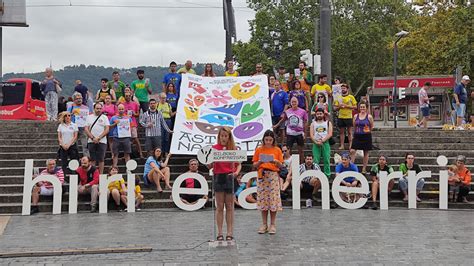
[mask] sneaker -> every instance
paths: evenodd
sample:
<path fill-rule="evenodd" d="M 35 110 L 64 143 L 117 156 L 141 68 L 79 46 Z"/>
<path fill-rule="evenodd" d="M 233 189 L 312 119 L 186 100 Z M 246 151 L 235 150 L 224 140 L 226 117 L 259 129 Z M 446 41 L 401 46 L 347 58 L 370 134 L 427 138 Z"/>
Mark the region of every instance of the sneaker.
<path fill-rule="evenodd" d="M 374 210 L 377 210 L 378 208 L 376 201 L 375 203 L 374 201 L 371 208 Z"/>
<path fill-rule="evenodd" d="M 97 204 L 91 204 L 91 211 L 89 212 L 93 213 L 98 212 Z"/>
<path fill-rule="evenodd" d="M 417 202 L 421 202 L 422 201 L 417 195 L 416 200 Z"/>
<path fill-rule="evenodd" d="M 136 211 L 141 211 L 141 208 L 136 208 Z"/>
<path fill-rule="evenodd" d="M 37 206 L 32 206 L 30 210 L 30 215 L 33 215 L 39 212 L 39 207 Z"/>
<path fill-rule="evenodd" d="M 408 201 L 408 196 L 405 196 L 403 199 L 403 201 L 406 201 L 404 202 Z"/>

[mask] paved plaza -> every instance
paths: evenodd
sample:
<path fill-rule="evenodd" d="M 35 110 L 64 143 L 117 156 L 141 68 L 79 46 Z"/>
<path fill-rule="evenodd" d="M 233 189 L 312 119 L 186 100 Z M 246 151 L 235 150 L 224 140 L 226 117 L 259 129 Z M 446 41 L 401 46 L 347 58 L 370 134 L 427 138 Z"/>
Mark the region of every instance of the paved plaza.
<path fill-rule="evenodd" d="M 0 265 L 33 263 L 44 264 L 149 264 L 153 265 L 182 263 L 189 264 L 372 264 L 472 264 L 474 260 L 474 213 L 471 209 L 466 211 L 454 210 L 443 211 L 437 210 L 422 210 L 392 209 L 385 211 L 337 209 L 326 211 L 317 208 L 297 210 L 286 209 L 278 215 L 277 225 L 278 231 L 276 235 L 258 235 L 256 231 L 260 223 L 260 215 L 258 211 L 237 210 L 235 236 L 237 240 L 237 246 L 224 248 L 210 248 L 206 240 L 212 239 L 213 211 L 209 208 L 198 212 L 187 212 L 169 209 L 163 210 L 145 211 L 133 214 L 121 213 L 111 213 L 104 215 L 85 213 L 74 215 L 59 215 L 11 216 L 0 240 L 0 253 L 11 252 L 47 251 L 73 249 L 84 249 L 91 250 L 109 248 L 142 247 L 152 247 L 152 252 L 112 254 L 74 255 L 45 257 L 21 257 L 0 259 Z"/>

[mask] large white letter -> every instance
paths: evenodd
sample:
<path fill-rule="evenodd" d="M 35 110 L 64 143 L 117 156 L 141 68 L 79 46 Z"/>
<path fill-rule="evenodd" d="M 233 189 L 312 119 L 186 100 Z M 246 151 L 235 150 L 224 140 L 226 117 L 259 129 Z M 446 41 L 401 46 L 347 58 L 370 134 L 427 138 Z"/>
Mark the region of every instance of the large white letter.
<path fill-rule="evenodd" d="M 75 214 L 77 213 L 78 201 L 78 175 L 76 174 L 72 174 L 71 176 L 70 174 L 69 185 L 69 200 L 68 205 L 69 203 L 68 210 L 69 214 Z M 79 162 L 76 160 L 71 160 L 69 163 L 69 169 L 75 172 L 79 166 Z"/>
<path fill-rule="evenodd" d="M 448 209 L 448 178 L 449 178 L 447 170 L 440 170 L 439 175 L 439 209 Z M 440 156 L 437 158 L 437 162 L 439 166 L 446 167 L 448 161 L 447 157 L 443 156 Z"/>
<path fill-rule="evenodd" d="M 313 170 L 306 170 L 300 177 L 299 168 L 299 156 L 295 155 L 292 155 L 291 163 L 292 175 L 292 193 L 293 209 L 301 209 L 300 194 L 300 184 L 302 180 L 306 177 L 314 177 L 319 179 L 321 184 L 322 209 L 326 210 L 330 209 L 329 183 L 326 175 L 322 171 L 318 170 L 319 171 Z"/>
<path fill-rule="evenodd" d="M 408 177 L 407 175 L 408 181 L 408 200 L 409 198 L 408 207 L 410 209 L 416 209 L 416 208 L 417 200 L 416 202 L 417 194 L 417 183 L 419 179 L 424 178 L 430 178 L 431 176 L 431 171 L 423 171 L 417 174 L 416 173 L 415 171 L 408 171 Z"/>
<path fill-rule="evenodd" d="M 358 202 L 352 203 L 346 202 L 342 200 L 339 193 L 342 192 L 348 193 L 367 194 L 369 193 L 369 186 L 365 176 L 360 173 L 351 171 L 349 171 L 338 174 L 333 181 L 332 186 L 332 195 L 336 203 L 340 206 L 347 209 L 356 209 L 360 208 L 365 205 L 368 199 L 366 198 L 359 198 Z M 340 185 L 343 179 L 349 177 L 354 177 L 361 182 L 361 187 L 349 187 Z"/>
<path fill-rule="evenodd" d="M 137 162 L 134 160 L 130 160 L 126 163 L 127 173 L 127 212 L 135 212 L 135 203 L 136 205 L 135 198 L 136 198 L 135 191 L 135 175 L 131 171 L 135 170 L 137 167 Z"/>
<path fill-rule="evenodd" d="M 257 193 L 257 187 L 252 187 L 244 189 L 239 195 L 238 200 L 238 201 L 241 207 L 245 209 L 257 209 L 257 204 L 255 203 L 249 203 L 246 201 L 246 197 L 254 193 Z M 253 171 L 246 174 L 241 178 L 241 183 L 246 183 L 250 180 L 258 177 L 258 173 L 257 171 Z"/>
<path fill-rule="evenodd" d="M 180 194 L 204 195 L 208 195 L 209 191 L 208 184 L 206 180 L 201 174 L 195 173 L 183 173 L 174 181 L 172 191 L 172 196 L 173 200 L 177 207 L 187 211 L 192 211 L 197 210 L 201 208 L 205 205 L 207 200 L 202 198 L 198 200 L 195 204 L 188 205 L 182 202 Z M 201 184 L 201 188 L 181 188 L 181 183 L 188 178 L 192 178 L 197 180 Z"/>
<path fill-rule="evenodd" d="M 386 171 L 381 171 L 379 174 L 379 182 L 380 205 L 380 209 L 384 210 L 388 210 L 388 185 L 390 180 L 396 178 L 400 179 L 403 175 L 404 174 L 400 171 L 393 172 L 390 174 L 388 176 Z"/>
<path fill-rule="evenodd" d="M 48 182 L 52 184 L 54 192 L 53 197 L 53 214 L 61 214 L 62 190 L 62 186 L 59 180 L 56 176 L 52 175 L 40 175 L 32 180 L 33 162 L 32 158 L 25 160 L 24 185 L 23 196 L 22 215 L 30 215 L 31 207 L 31 200 L 32 190 L 34 185 L 39 182 Z"/>

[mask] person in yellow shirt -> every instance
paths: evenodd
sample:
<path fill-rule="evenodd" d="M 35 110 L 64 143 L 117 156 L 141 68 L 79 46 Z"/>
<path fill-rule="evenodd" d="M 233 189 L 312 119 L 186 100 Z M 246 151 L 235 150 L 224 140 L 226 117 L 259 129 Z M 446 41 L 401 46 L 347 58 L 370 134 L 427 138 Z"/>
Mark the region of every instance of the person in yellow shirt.
<path fill-rule="evenodd" d="M 227 78 L 229 76 L 234 77 L 238 77 L 239 75 L 239 71 L 238 73 L 235 69 L 234 71 L 234 62 L 232 61 L 228 61 L 227 64 L 227 69 L 224 74 Z"/>
<path fill-rule="evenodd" d="M 125 207 L 127 203 L 126 193 L 127 189 L 125 185 L 125 181 L 122 177 L 120 180 L 109 183 L 108 187 L 110 195 L 112 195 L 112 197 L 116 205 L 117 209 L 117 210 L 122 211 L 120 207 L 120 202 L 124 203 Z M 113 166 L 109 168 L 109 177 L 117 174 L 118 172 L 118 168 Z"/>
<path fill-rule="evenodd" d="M 353 120 L 352 111 L 357 109 L 357 102 L 353 95 L 349 95 L 349 88 L 347 84 L 342 84 L 341 87 L 342 98 L 342 102 L 334 101 L 334 110 L 339 111 L 338 120 L 337 124 L 340 130 L 340 145 L 339 149 L 342 150 L 344 149 L 345 130 L 347 129 L 349 145 L 350 150 L 352 143 L 352 134 Z"/>
<path fill-rule="evenodd" d="M 312 86 L 311 91 L 311 97 L 315 103 L 318 100 L 314 98 L 319 93 L 323 93 L 326 97 L 328 103 L 331 103 L 330 98 L 332 98 L 332 89 L 327 83 L 327 75 L 325 74 L 320 74 L 318 78 L 318 83 Z M 329 106 L 329 112 L 331 112 L 331 106 Z"/>

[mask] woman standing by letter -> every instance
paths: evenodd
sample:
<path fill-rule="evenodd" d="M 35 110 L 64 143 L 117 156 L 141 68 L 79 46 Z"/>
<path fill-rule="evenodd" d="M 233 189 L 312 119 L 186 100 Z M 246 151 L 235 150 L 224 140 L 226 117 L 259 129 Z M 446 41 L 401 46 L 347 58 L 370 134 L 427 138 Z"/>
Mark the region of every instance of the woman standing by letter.
<path fill-rule="evenodd" d="M 263 222 L 258 231 L 259 234 L 263 234 L 267 232 L 270 234 L 276 234 L 276 225 L 275 223 L 277 211 L 282 211 L 282 205 L 280 196 L 279 177 L 278 173 L 281 167 L 283 167 L 283 158 L 282 151 L 276 145 L 275 135 L 271 130 L 267 130 L 264 134 L 261 146 L 256 149 L 253 158 L 253 166 L 258 168 L 257 191 L 257 207 L 261 212 Z M 268 227 L 268 213 L 270 210 L 270 227 Z"/>
<path fill-rule="evenodd" d="M 241 164 L 234 162 L 216 162 L 212 165 L 214 176 L 213 184 L 215 193 L 217 209 L 216 212 L 216 220 L 218 233 L 217 236 L 217 240 L 220 241 L 224 240 L 223 234 L 224 208 L 224 204 L 226 211 L 226 219 L 227 231 L 226 240 L 230 241 L 234 239 L 233 234 L 234 199 L 234 178 L 239 175 L 241 168 Z M 218 133 L 217 143 L 211 147 L 216 150 L 236 150 L 236 146 L 232 134 L 231 129 L 227 127 L 221 127 Z"/>

